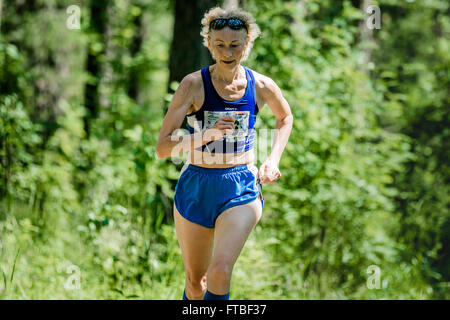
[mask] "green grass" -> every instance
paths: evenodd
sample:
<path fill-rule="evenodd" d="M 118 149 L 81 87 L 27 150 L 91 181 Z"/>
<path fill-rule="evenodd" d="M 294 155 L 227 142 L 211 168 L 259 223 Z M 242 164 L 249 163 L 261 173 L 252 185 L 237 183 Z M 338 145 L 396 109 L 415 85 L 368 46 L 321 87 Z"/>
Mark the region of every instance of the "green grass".
<path fill-rule="evenodd" d="M 0 299 L 180 299 L 184 286 L 184 269 L 173 225 L 163 225 L 158 236 L 142 233 L 138 222 L 104 227 L 99 231 L 81 232 L 74 219 L 55 219 L 54 224 L 41 227 L 32 223 L 33 219 L 26 217 L 27 206 L 20 206 L 0 220 Z M 356 287 L 344 284 L 335 288 L 335 275 L 323 273 L 304 276 L 302 261 L 278 261 L 274 252 L 275 239 L 269 237 L 269 232 L 259 224 L 250 236 L 234 268 L 231 286 L 231 299 L 428 299 L 432 298 L 433 288 L 422 281 L 414 265 L 392 263 L 381 265 L 381 289 L 368 289 L 365 281 Z M 367 266 L 361 266 L 361 272 L 366 272 Z"/>

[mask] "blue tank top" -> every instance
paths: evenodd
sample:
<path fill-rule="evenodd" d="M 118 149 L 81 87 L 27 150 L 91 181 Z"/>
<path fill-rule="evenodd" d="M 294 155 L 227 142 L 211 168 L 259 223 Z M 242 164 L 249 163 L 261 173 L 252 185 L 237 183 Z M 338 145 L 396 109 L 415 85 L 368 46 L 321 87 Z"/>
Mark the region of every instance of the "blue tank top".
<path fill-rule="evenodd" d="M 205 97 L 202 107 L 197 111 L 187 115 L 187 127 L 190 133 L 198 132 L 209 128 L 213 126 L 217 120 L 226 116 L 230 115 L 235 118 L 235 128 L 233 134 L 225 135 L 221 138 L 210 142 L 196 149 L 200 151 L 214 153 L 235 153 L 247 151 L 253 148 L 255 133 L 255 128 L 256 116 L 259 110 L 256 102 L 255 89 L 255 81 L 254 76 L 250 69 L 243 66 L 245 70 L 247 81 L 246 91 L 243 97 L 235 101 L 229 101 L 221 98 L 213 86 L 208 66 L 201 69 L 201 73 L 204 87 Z"/>

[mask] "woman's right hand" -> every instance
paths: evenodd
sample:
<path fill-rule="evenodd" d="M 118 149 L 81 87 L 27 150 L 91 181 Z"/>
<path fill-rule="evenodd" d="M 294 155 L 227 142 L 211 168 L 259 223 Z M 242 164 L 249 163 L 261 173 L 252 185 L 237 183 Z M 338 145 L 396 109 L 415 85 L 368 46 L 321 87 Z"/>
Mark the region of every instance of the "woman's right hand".
<path fill-rule="evenodd" d="M 234 130 L 234 123 L 235 119 L 231 116 L 230 115 L 220 119 L 210 128 L 206 130 L 205 134 L 212 136 L 212 140 L 217 140 L 223 137 L 223 135 L 228 134 L 232 134 Z"/>

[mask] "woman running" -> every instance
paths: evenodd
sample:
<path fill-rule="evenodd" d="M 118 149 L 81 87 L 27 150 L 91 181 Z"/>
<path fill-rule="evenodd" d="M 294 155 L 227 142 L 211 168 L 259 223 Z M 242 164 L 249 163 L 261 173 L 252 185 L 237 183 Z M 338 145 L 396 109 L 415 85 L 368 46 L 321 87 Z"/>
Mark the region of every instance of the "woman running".
<path fill-rule="evenodd" d="M 238 8 L 227 10 L 217 7 L 208 11 L 201 20 L 203 43 L 210 51 L 216 63 L 185 76 L 175 92 L 162 125 L 156 149 L 159 159 L 188 152 L 188 160 L 182 169 L 175 189 L 174 204 L 174 216 L 175 226 L 185 268 L 185 288 L 182 299 L 229 300 L 231 275 L 233 267 L 250 233 L 260 219 L 264 202 L 260 184 L 276 182 L 281 176 L 278 165 L 292 128 L 293 119 L 289 105 L 273 80 L 240 64 L 247 59 L 255 39 L 260 35 L 260 30 L 251 14 Z M 253 149 L 256 115 L 266 103 L 277 119 L 271 153 L 259 169 L 255 166 Z M 181 126 L 186 115 L 189 133 L 181 136 L 174 134 Z"/>

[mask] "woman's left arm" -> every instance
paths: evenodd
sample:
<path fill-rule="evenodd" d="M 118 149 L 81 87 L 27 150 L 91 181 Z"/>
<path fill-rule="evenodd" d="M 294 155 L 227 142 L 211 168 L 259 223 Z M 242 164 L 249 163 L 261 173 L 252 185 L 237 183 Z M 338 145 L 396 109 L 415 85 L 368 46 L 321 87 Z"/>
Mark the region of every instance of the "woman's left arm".
<path fill-rule="evenodd" d="M 261 166 L 258 173 L 258 177 L 260 178 L 260 183 L 272 183 L 276 181 L 281 177 L 281 173 L 278 167 L 281 157 L 289 138 L 293 124 L 293 116 L 289 104 L 283 96 L 281 91 L 277 84 L 272 79 L 264 76 L 264 79 L 260 80 L 258 90 L 261 96 L 271 109 L 276 118 L 276 123 L 273 142 L 270 154 L 266 160 Z"/>

